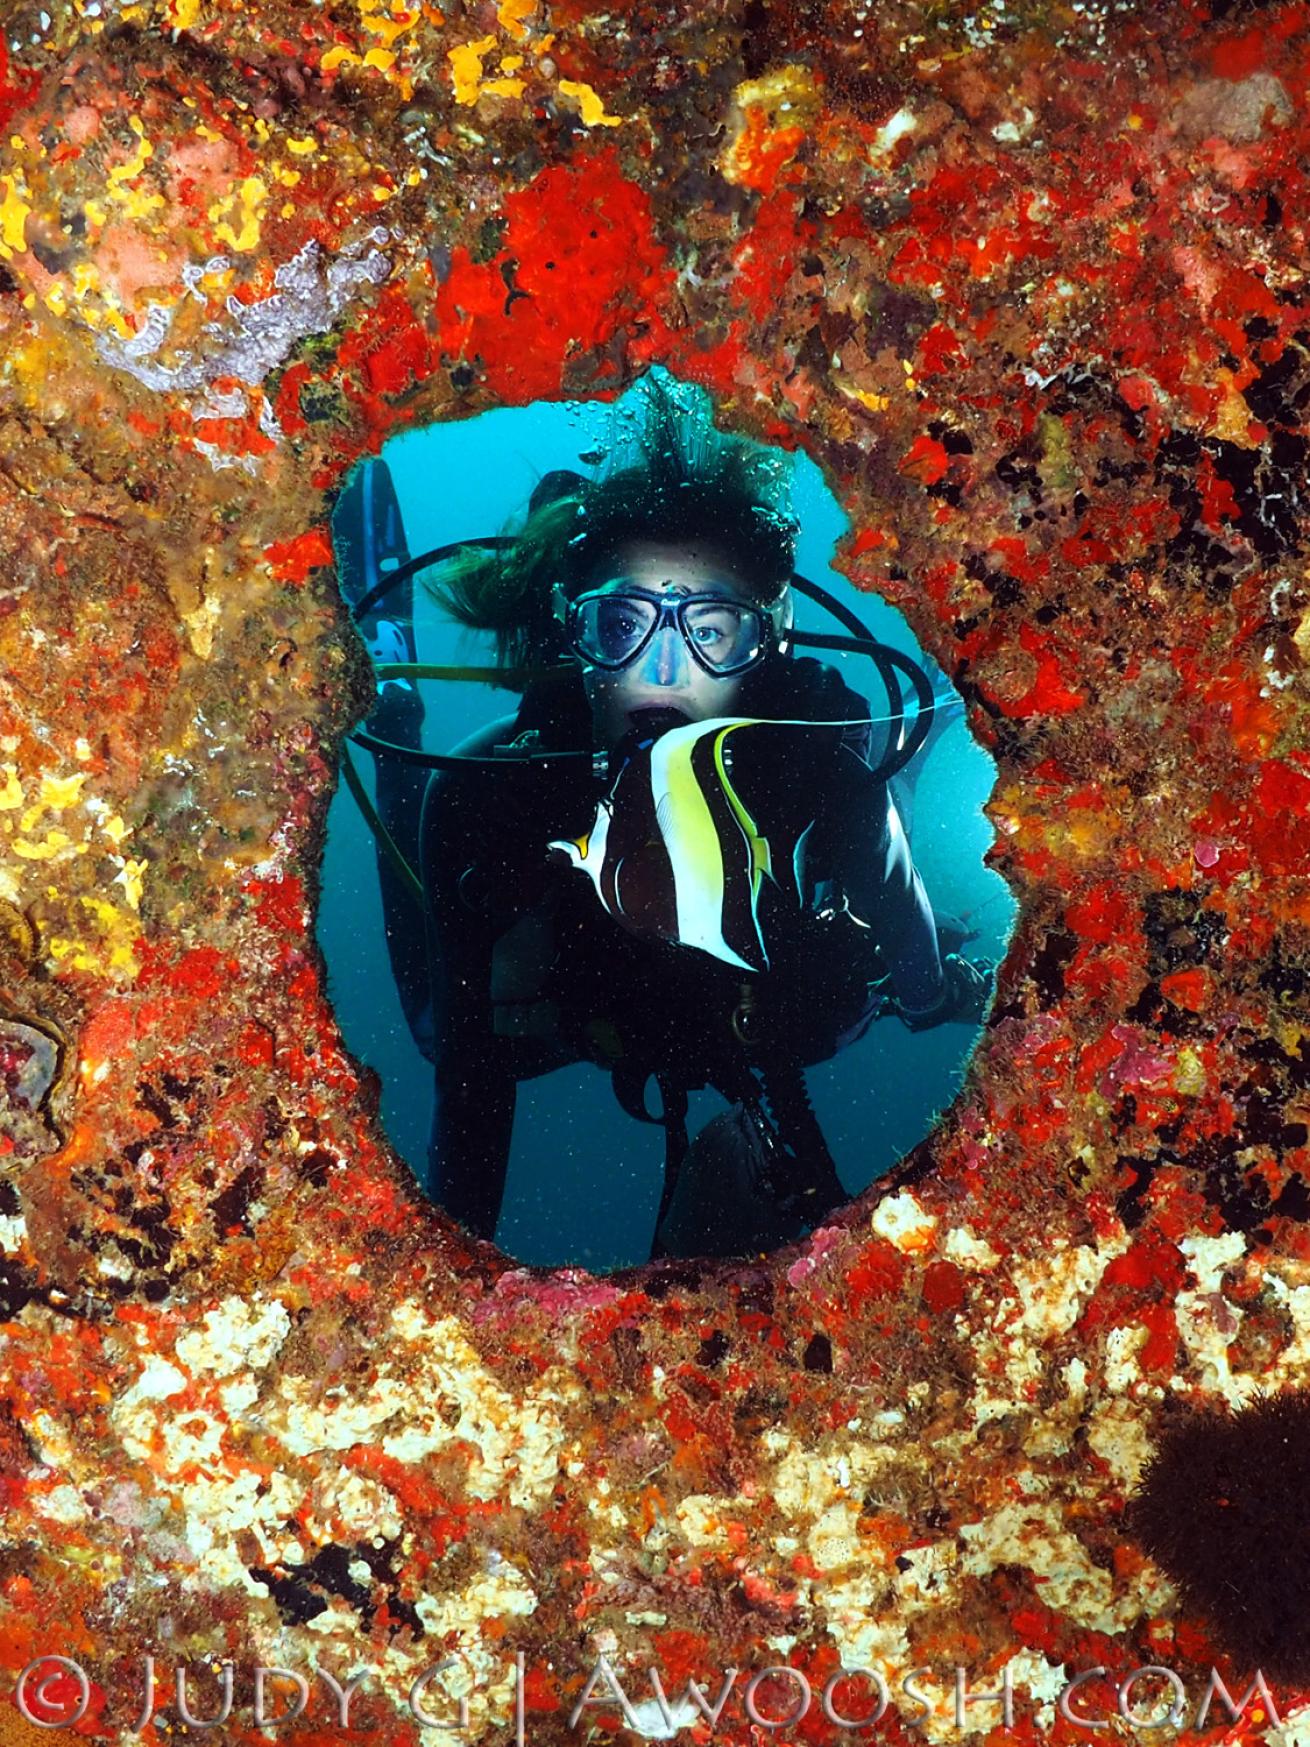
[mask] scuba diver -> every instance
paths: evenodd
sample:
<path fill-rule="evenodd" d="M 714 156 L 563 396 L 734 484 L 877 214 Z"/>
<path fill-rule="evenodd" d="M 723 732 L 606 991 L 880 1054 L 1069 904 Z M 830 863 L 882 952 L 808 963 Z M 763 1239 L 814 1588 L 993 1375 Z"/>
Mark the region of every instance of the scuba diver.
<path fill-rule="evenodd" d="M 665 1171 L 653 1255 L 742 1255 L 797 1238 L 848 1197 L 810 1102 L 804 1071 L 861 1038 L 877 1018 L 893 1012 L 911 1029 L 982 1020 L 990 975 L 958 954 L 961 936 L 938 928 L 888 784 L 932 728 L 932 697 L 920 672 L 920 730 L 910 736 L 888 658 L 908 670 L 915 665 L 878 644 L 795 633 L 792 623 L 796 524 L 788 506 L 786 457 L 714 430 L 705 411 L 649 378 L 642 407 L 595 478 L 560 470 L 541 479 L 515 534 L 459 546 L 428 587 L 460 625 L 495 635 L 500 683 L 522 693 L 518 709 L 440 758 L 418 751 L 423 711 L 404 596 L 412 570 L 385 464 L 369 462 L 354 475 L 336 515 L 343 587 L 380 671 L 379 702 L 358 739 L 377 753 L 379 862 L 389 951 L 409 1026 L 436 1071 L 428 1192 L 472 1234 L 493 1240 L 504 1192 L 519 1082 L 581 1060 L 601 1066 L 629 1115 L 665 1128 Z M 794 652 L 798 642 L 874 651 L 896 709 L 879 717 L 830 665 Z M 709 1086 L 728 1108 L 689 1137 L 688 1093 Z"/>

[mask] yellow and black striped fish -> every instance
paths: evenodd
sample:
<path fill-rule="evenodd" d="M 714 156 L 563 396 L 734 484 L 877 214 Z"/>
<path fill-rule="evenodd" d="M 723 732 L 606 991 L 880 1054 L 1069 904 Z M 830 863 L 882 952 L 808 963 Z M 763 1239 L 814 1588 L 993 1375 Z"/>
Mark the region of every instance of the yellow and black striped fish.
<path fill-rule="evenodd" d="M 589 834 L 550 845 L 591 878 L 605 910 L 631 932 L 699 949 L 733 967 L 762 972 L 770 965 L 759 909 L 765 881 L 799 901 L 803 844 L 814 819 L 815 785 L 801 782 L 768 754 L 780 731 L 824 732 L 834 746 L 844 725 L 745 718 L 715 718 L 671 728 L 628 758 L 600 804 Z"/>

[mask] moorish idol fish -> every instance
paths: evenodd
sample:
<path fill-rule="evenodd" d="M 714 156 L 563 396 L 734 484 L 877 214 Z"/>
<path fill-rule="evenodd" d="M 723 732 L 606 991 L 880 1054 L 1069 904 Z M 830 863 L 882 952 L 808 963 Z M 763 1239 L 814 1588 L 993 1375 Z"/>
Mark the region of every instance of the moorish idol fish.
<path fill-rule="evenodd" d="M 813 822 L 817 786 L 810 757 L 803 760 L 811 780 L 780 755 L 801 730 L 814 752 L 816 730 L 835 748 L 844 724 L 738 718 L 715 718 L 672 728 L 629 755 L 599 805 L 591 830 L 580 838 L 549 845 L 591 878 L 605 910 L 631 932 L 699 949 L 741 970 L 766 971 L 769 961 L 760 915 L 760 898 L 766 881 L 799 901 L 804 843 Z M 791 730 L 780 746 L 778 730 Z"/>

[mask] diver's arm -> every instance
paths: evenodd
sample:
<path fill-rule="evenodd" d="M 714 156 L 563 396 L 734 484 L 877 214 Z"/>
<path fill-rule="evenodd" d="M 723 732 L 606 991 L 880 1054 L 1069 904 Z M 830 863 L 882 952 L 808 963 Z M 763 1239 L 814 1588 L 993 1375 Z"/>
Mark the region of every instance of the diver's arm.
<path fill-rule="evenodd" d="M 852 917 L 871 930 L 886 963 L 898 1003 L 906 1015 L 933 1013 L 947 987 L 938 948 L 936 925 L 921 877 L 914 866 L 908 841 L 887 789 L 855 753 L 843 746 L 838 753 L 835 801 L 834 872 Z"/>
<path fill-rule="evenodd" d="M 873 927 L 888 968 L 899 1005 L 906 1015 L 928 1014 L 938 1006 L 945 991 L 945 981 L 938 947 L 936 924 L 921 877 L 913 865 L 909 845 L 895 807 L 888 796 L 886 807 L 886 827 L 873 859 L 875 864 L 881 860 L 881 898 L 873 900 Z M 870 901 L 864 892 L 851 901 L 852 912 L 862 921 Z"/>
<path fill-rule="evenodd" d="M 920 1031 L 951 1021 L 974 1025 L 982 1022 L 991 992 L 990 967 L 976 965 L 955 954 L 941 957 L 937 924 L 911 856 L 908 840 L 895 806 L 884 788 L 864 766 L 864 778 L 853 767 L 842 770 L 846 801 L 844 873 L 840 876 L 851 915 L 871 928 L 889 972 L 895 998 L 891 1008 L 911 1030 Z M 852 845 L 873 845 L 872 854 L 852 853 Z M 854 756 L 844 751 L 841 756 L 854 766 Z"/>

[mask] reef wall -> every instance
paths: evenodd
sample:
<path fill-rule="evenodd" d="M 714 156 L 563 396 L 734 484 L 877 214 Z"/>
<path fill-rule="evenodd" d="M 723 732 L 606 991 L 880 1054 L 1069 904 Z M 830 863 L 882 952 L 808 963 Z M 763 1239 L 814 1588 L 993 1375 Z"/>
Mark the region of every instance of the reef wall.
<path fill-rule="evenodd" d="M 648 1670 L 677 1689 L 774 1662 L 802 1672 L 817 1695 L 808 1715 L 780 1735 L 733 1698 L 718 1738 L 845 1739 L 817 1692 L 842 1663 L 881 1671 L 896 1690 L 879 1733 L 895 1741 L 999 1728 L 997 1706 L 951 1715 L 948 1672 L 930 1717 L 899 1693 L 913 1667 L 954 1668 L 990 1691 L 1009 1665 L 1017 1733 L 1078 1738 L 1055 1699 L 1073 1674 L 1175 1669 L 1193 1698 L 1216 1665 L 1235 1694 L 1259 1662 L 1286 1717 L 1309 1674 L 1278 1569 L 1224 1589 L 1233 1552 L 1254 1532 L 1297 1555 L 1299 1495 L 1260 1455 L 1252 1511 L 1232 1528 L 1246 1444 L 1239 1434 L 1218 1480 L 1198 1461 L 1194 1516 L 1208 1552 L 1197 1569 L 1169 1553 L 1170 1499 L 1130 1512 L 1141 1475 L 1170 1428 L 1232 1436 L 1214 1407 L 1239 1408 L 1310 1376 L 1310 752 L 1306 751 L 1307 7 L 1301 4 L 9 0 L 0 48 L 0 1642 L 5 1742 L 49 1738 L 12 1706 L 19 1671 L 49 1652 L 86 1671 L 78 1731 L 151 1743 L 177 1732 L 176 1666 L 191 1667 L 197 1715 L 212 1714 L 220 1687 L 207 1665 L 235 1664 L 236 1702 L 224 1739 L 255 1740 L 248 1671 L 373 1669 L 349 1726 L 378 1743 L 418 1740 L 410 1683 L 447 1656 L 423 1700 L 437 1714 L 467 1696 L 472 1735 L 507 1740 L 519 1652 L 527 1733 L 534 1741 L 653 1727 L 652 1712 L 590 1706 L 570 1724 L 599 1656 L 649 1704 Z M 857 529 L 842 558 L 904 613 L 963 694 L 998 767 L 995 857 L 1023 908 L 966 1091 L 894 1177 L 799 1249 L 746 1266 L 536 1276 L 469 1242 L 418 1196 L 375 1121 L 377 1090 L 343 1052 L 310 923 L 342 734 L 365 712 L 369 665 L 338 598 L 327 535 L 333 493 L 359 456 L 402 427 L 536 398 L 611 396 L 655 362 L 706 386 L 730 427 L 805 450 L 823 466 Z M 303 1740 L 339 1740 L 335 1703 L 321 1681 Z M 791 1710 L 798 1682 L 777 1677 L 757 1697 L 770 1716 Z M 153 1722 L 142 1722 L 141 1656 L 160 1664 Z M 72 1678 L 44 1693 L 47 1718 L 77 1695 Z M 846 1716 L 867 1709 L 868 1681 L 840 1694 Z"/>

